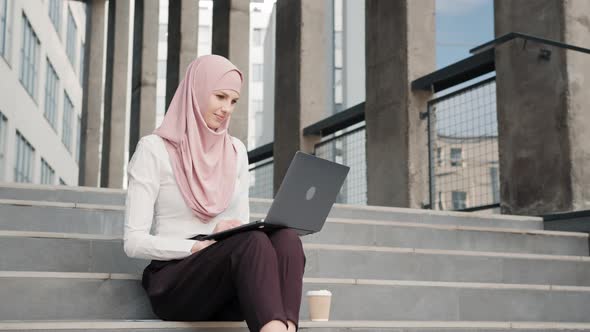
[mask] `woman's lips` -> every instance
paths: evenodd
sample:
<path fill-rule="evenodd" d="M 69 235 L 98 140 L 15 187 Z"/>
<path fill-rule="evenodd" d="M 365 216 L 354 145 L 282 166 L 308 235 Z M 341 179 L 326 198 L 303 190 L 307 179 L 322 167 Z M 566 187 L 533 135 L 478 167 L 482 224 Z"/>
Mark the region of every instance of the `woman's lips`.
<path fill-rule="evenodd" d="M 215 116 L 219 119 L 217 120 L 223 121 L 225 118 L 215 114 Z"/>

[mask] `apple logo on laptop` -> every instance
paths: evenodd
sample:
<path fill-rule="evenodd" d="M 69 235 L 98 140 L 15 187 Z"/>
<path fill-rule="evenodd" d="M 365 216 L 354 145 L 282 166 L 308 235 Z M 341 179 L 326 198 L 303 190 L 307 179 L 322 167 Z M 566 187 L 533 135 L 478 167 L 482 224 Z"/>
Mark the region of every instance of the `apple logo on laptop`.
<path fill-rule="evenodd" d="M 311 200 L 315 195 L 316 191 L 316 187 L 312 186 L 313 187 L 309 188 L 306 194 L 306 200 Z"/>

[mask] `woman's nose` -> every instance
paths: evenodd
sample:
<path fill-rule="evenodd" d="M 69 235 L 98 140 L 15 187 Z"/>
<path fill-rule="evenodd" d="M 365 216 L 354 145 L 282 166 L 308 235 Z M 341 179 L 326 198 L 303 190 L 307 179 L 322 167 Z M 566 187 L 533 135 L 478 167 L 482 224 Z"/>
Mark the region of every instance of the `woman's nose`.
<path fill-rule="evenodd" d="M 223 103 L 222 111 L 225 113 L 231 113 L 231 103 Z"/>

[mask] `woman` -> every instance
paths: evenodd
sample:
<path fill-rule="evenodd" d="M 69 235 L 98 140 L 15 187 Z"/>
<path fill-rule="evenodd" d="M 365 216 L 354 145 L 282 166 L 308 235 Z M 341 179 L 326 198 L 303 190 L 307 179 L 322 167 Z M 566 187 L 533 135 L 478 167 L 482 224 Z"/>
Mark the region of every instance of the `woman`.
<path fill-rule="evenodd" d="M 141 138 L 128 167 L 128 189 L 125 218 L 124 249 L 127 256 L 152 260 L 143 272 L 142 285 L 146 291 L 155 314 L 163 320 L 192 321 L 245 320 L 251 331 L 273 332 L 278 331 L 297 331 L 305 258 L 300 239 L 294 231 L 285 229 L 266 234 L 259 231 L 245 232 L 218 242 L 193 240 L 196 235 L 215 233 L 249 222 L 249 180 L 247 150 L 242 142 L 228 133 L 228 126 L 243 83 L 243 75 L 231 62 L 221 56 L 209 55 L 198 58 L 189 65 L 185 77 L 176 92 L 161 126 L 150 135 Z"/>

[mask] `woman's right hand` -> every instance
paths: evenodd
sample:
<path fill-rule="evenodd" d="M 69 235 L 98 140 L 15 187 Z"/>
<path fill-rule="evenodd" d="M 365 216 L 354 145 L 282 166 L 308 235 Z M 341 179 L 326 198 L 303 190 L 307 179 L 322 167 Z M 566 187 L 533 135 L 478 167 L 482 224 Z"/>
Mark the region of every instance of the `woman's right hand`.
<path fill-rule="evenodd" d="M 207 247 L 211 245 L 217 241 L 214 240 L 206 240 L 202 241 L 198 241 L 193 245 L 191 249 L 191 253 L 194 253 Z"/>
<path fill-rule="evenodd" d="M 218 222 L 213 231 L 215 233 L 227 230 L 242 225 L 241 221 L 237 220 L 223 220 Z M 216 242 L 215 240 L 206 240 L 202 241 L 197 241 L 191 249 L 191 253 L 194 253 L 207 247 Z"/>

